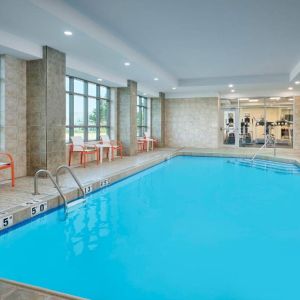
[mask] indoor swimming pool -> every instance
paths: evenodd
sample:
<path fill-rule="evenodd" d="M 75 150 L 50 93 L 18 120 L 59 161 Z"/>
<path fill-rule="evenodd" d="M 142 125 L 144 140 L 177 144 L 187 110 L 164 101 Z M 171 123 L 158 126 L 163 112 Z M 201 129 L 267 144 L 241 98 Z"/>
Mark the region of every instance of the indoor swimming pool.
<path fill-rule="evenodd" d="M 0 236 L 0 277 L 14 280 L 96 300 L 117 300 L 121 299 L 140 300 L 180 300 L 267 300 L 300 299 L 299 277 L 300 273 L 300 175 L 266 170 L 228 162 L 228 158 L 216 158 L 179 156 L 107 187 L 89 196 L 86 206 L 73 210 L 65 220 L 63 209 L 56 210 L 8 232 Z"/>

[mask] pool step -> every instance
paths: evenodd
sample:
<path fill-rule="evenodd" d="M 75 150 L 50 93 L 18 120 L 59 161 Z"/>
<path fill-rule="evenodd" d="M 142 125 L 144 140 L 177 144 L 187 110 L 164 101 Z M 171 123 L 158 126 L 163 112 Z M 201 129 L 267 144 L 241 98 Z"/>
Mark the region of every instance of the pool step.
<path fill-rule="evenodd" d="M 232 163 L 244 166 L 256 168 L 269 171 L 268 170 L 286 174 L 300 174 L 300 169 L 297 165 L 287 163 L 279 162 L 264 160 L 256 159 L 252 161 L 251 159 L 238 159 L 230 162 Z"/>

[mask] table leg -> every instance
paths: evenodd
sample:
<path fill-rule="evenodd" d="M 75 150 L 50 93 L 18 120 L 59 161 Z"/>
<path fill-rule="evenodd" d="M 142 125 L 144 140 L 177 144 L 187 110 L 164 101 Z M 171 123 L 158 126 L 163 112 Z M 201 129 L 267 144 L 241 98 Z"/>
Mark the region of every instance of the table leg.
<path fill-rule="evenodd" d="M 112 150 L 113 152 L 112 147 L 109 147 L 108 152 L 109 150 L 109 162 L 111 162 L 112 158 Z"/>
<path fill-rule="evenodd" d="M 100 147 L 99 151 L 100 149 L 100 162 L 102 165 L 103 159 L 103 147 Z"/>

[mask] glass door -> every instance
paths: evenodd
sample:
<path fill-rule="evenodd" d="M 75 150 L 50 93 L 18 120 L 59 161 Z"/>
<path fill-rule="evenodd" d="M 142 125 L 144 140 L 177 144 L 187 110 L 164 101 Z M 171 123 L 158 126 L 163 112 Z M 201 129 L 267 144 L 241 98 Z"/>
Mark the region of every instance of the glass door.
<path fill-rule="evenodd" d="M 222 144 L 228 146 L 236 146 L 238 141 L 238 101 L 235 99 L 221 99 L 221 126 L 222 140 Z"/>

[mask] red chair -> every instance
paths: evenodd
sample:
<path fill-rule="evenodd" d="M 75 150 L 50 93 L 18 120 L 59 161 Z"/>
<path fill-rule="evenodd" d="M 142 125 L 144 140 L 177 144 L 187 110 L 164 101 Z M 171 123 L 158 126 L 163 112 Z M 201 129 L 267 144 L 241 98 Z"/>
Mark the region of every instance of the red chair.
<path fill-rule="evenodd" d="M 144 140 L 138 140 L 137 143 L 137 148 L 138 152 L 143 152 L 145 149 L 144 144 Z"/>
<path fill-rule="evenodd" d="M 87 157 L 87 155 L 92 154 L 94 154 L 96 158 L 97 164 L 99 163 L 98 154 L 98 150 L 96 146 L 94 145 L 89 144 L 85 144 L 82 138 L 80 137 L 71 137 L 72 143 L 70 146 L 69 151 L 69 167 L 71 164 L 72 157 L 74 152 L 80 153 L 80 164 L 83 164 L 84 168 L 86 167 Z"/>
<path fill-rule="evenodd" d="M 3 156 L 9 161 L 4 162 L 0 162 L 0 170 L 11 169 L 11 173 L 12 187 L 16 186 L 15 185 L 15 178 L 14 161 L 12 155 L 8 153 L 0 152 L 0 157 Z"/>
<path fill-rule="evenodd" d="M 119 141 L 114 141 L 109 139 L 108 135 L 102 135 L 104 136 L 100 136 L 100 142 L 103 144 L 110 144 L 112 148 L 112 160 L 114 160 L 114 152 L 116 151 L 118 155 L 118 150 L 119 152 L 121 160 L 123 157 L 123 147 L 121 142 Z"/>

